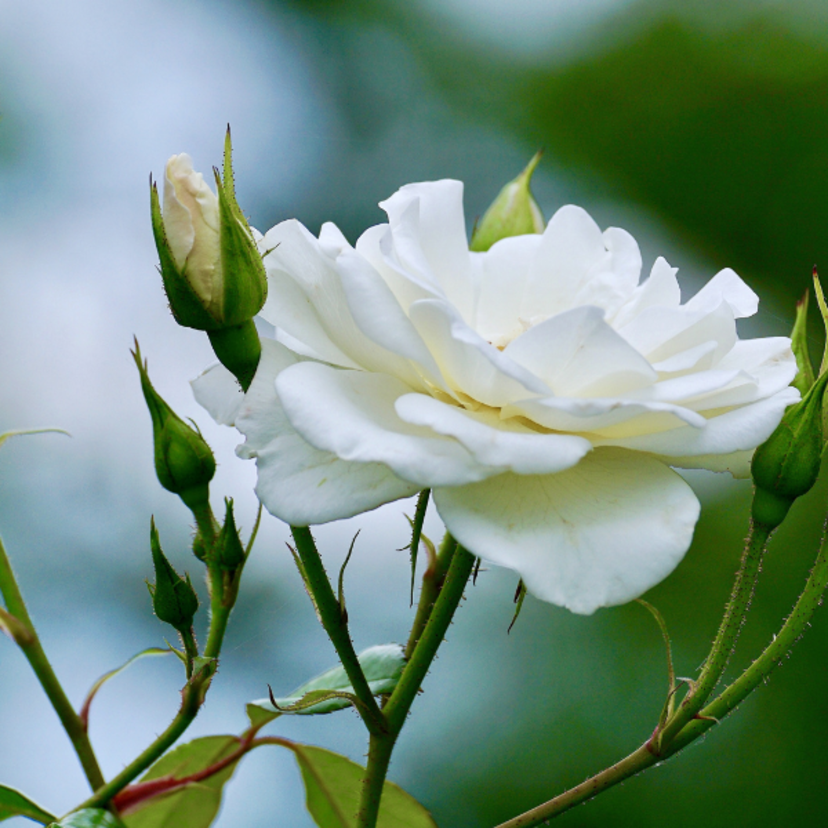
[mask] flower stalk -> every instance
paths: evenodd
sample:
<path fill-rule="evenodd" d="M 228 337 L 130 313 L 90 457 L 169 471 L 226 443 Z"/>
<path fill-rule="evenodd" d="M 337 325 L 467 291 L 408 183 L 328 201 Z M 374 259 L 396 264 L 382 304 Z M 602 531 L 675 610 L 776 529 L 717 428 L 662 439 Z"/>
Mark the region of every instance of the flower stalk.
<path fill-rule="evenodd" d="M 337 653 L 361 705 L 356 708 L 371 735 L 379 735 L 386 732 L 386 722 L 369 686 L 353 646 L 346 618 L 342 612 L 340 603 L 330 583 L 309 528 L 292 526 L 291 530 L 296 546 L 296 551 L 303 568 L 303 577 L 324 628 Z"/>
<path fill-rule="evenodd" d="M 88 736 L 85 724 L 68 699 L 47 657 L 38 637 L 17 582 L 3 543 L 0 538 L 0 591 L 8 611 L 28 635 L 16 637 L 17 642 L 33 670 L 71 742 L 91 788 L 95 790 L 104 784 L 104 779 Z"/>
<path fill-rule="evenodd" d="M 745 545 L 739 569 L 736 575 L 732 591 L 716 636 L 699 678 L 693 685 L 660 735 L 660 742 L 668 746 L 682 728 L 697 715 L 719 681 L 735 646 L 753 596 L 771 531 L 766 525 L 752 522 Z"/>
<path fill-rule="evenodd" d="M 452 621 L 475 563 L 475 557 L 461 546 L 447 533 L 441 548 L 441 556 L 448 561 L 446 576 L 422 633 L 418 638 L 398 684 L 383 708 L 388 728 L 387 733 L 371 735 L 368 760 L 357 821 L 357 828 L 374 828 L 379 814 L 382 793 L 393 749 L 415 698 Z"/>
<path fill-rule="evenodd" d="M 767 527 L 754 526 L 746 544 L 745 553 L 724 618 L 699 680 L 663 729 L 659 729 L 639 748 L 617 763 L 547 802 L 495 827 L 498 828 L 531 828 L 543 824 L 628 778 L 679 752 L 706 732 L 740 704 L 776 667 L 806 630 L 828 587 L 828 551 L 826 540 L 827 520 L 821 545 L 814 566 L 790 615 L 765 649 L 741 675 L 709 704 L 703 705 L 721 676 L 741 626 L 769 534 Z"/>

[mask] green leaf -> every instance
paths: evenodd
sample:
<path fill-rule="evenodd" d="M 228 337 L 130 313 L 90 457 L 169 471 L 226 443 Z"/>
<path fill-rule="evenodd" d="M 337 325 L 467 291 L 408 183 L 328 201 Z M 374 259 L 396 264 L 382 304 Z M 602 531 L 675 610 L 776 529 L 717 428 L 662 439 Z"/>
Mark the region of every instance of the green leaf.
<path fill-rule="evenodd" d="M 0 785 L 0 822 L 15 816 L 26 817 L 42 824 L 46 824 L 55 821 L 56 817 L 48 813 L 16 790 Z"/>
<path fill-rule="evenodd" d="M 132 806 L 135 810 L 126 809 L 123 818 L 126 828 L 206 828 L 211 825 L 220 808 L 223 787 L 233 774 L 238 761 L 234 761 L 226 767 L 205 779 Z M 239 748 L 238 737 L 224 735 L 199 738 L 178 747 L 158 760 L 142 778 L 141 782 L 158 779 L 166 776 L 180 779 L 197 773 L 220 761 Z"/>
<path fill-rule="evenodd" d="M 403 648 L 395 643 L 370 647 L 358 656 L 370 688 L 375 695 L 392 693 L 398 682 L 405 664 Z M 352 706 L 347 697 L 336 696 L 326 699 L 309 707 L 288 711 L 276 709 L 269 699 L 261 699 L 247 704 L 247 714 L 253 726 L 260 726 L 288 712 L 304 715 L 325 714 Z M 339 666 L 325 672 L 299 687 L 285 697 L 275 699 L 281 708 L 297 705 L 309 693 L 316 691 L 334 691 L 353 695 L 354 691 L 343 667 Z"/>
<path fill-rule="evenodd" d="M 99 809 L 82 809 L 82 810 L 71 813 L 58 822 L 54 822 L 49 828 L 124 828 L 124 823 L 111 813 L 105 810 Z"/>
<path fill-rule="evenodd" d="M 291 748 L 296 756 L 305 786 L 307 808 L 319 828 L 355 828 L 364 768 L 343 756 L 322 748 L 294 743 Z M 376 828 L 437 828 L 429 812 L 412 797 L 392 782 L 385 782 Z"/>
<path fill-rule="evenodd" d="M 92 686 L 89 691 L 79 714 L 82 720 L 88 723 L 89 711 L 92 702 L 97 693 L 106 682 L 118 675 L 138 660 L 148 656 L 168 655 L 173 652 L 172 648 L 164 648 L 150 647 L 136 654 L 130 658 L 120 666 L 102 675 Z"/>

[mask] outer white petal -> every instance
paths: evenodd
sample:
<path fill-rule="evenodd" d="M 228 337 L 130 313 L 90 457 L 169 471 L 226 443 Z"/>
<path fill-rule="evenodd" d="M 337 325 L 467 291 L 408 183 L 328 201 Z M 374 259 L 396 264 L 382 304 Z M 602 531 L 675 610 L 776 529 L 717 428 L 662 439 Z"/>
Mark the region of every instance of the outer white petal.
<path fill-rule="evenodd" d="M 398 398 L 395 405 L 397 413 L 405 422 L 428 427 L 437 433 L 457 439 L 482 465 L 526 475 L 546 474 L 561 471 L 574 465 L 593 448 L 591 443 L 583 438 L 572 435 L 552 434 L 540 434 L 515 423 L 500 421 L 496 414 L 484 409 L 477 412 L 470 412 L 422 394 L 409 394 Z"/>
<path fill-rule="evenodd" d="M 240 457 L 256 459 L 258 471 L 257 494 L 270 513 L 292 525 L 317 524 L 352 516 L 416 492 L 418 487 L 396 477 L 387 466 L 375 463 L 351 463 L 341 460 L 334 454 L 313 448 L 295 430 L 286 417 L 275 390 L 275 377 L 297 361 L 295 356 L 276 342 L 265 339 L 259 369 L 236 415 L 235 424 L 248 440 L 237 450 Z"/>
<path fill-rule="evenodd" d="M 651 363 L 659 363 L 702 344 L 714 341 L 718 344 L 709 364 L 714 364 L 732 349 L 737 340 L 735 318 L 731 307 L 726 301 L 722 301 L 711 310 L 695 308 L 686 305 L 674 308 L 652 307 L 640 313 L 628 324 L 617 330 L 637 351 L 649 359 Z"/>
<path fill-rule="evenodd" d="M 434 356 L 445 380 L 451 388 L 464 394 L 477 403 L 497 407 L 533 394 L 542 395 L 552 393 L 547 385 L 485 340 L 462 320 L 456 310 L 446 303 L 438 300 L 422 300 L 414 304 L 409 311 L 411 320 Z"/>
<path fill-rule="evenodd" d="M 289 420 L 306 441 L 320 450 L 332 452 L 341 459 L 358 463 L 383 463 L 401 478 L 422 488 L 436 485 L 455 486 L 482 479 L 499 471 L 479 464 L 467 449 L 455 440 L 437 434 L 429 429 L 403 422 L 396 413 L 394 405 L 397 399 L 413 389 L 389 375 L 335 369 L 318 363 L 307 362 L 292 366 L 280 374 L 276 381 L 277 392 Z"/>
<path fill-rule="evenodd" d="M 261 245 L 272 251 L 266 258 L 269 280 L 268 300 L 261 314 L 265 319 L 312 349 L 308 356 L 319 356 L 325 361 L 347 367 L 359 366 L 371 371 L 394 374 L 415 385 L 420 383 L 418 374 L 406 359 L 379 346 L 364 333 L 353 318 L 335 261 L 325 250 L 337 253 L 342 243 L 331 225 L 325 229 L 326 242 L 324 246 L 296 220 L 283 222 L 268 231 Z"/>
<path fill-rule="evenodd" d="M 505 474 L 465 487 L 434 490 L 435 504 L 449 531 L 472 553 L 519 573 L 529 591 L 542 599 L 585 615 L 596 609 L 629 601 L 664 579 L 677 565 L 689 547 L 699 511 L 698 500 L 683 479 L 655 458 L 624 451 L 596 450 L 571 469 L 558 474 L 533 477 Z"/>
<path fill-rule="evenodd" d="M 596 444 L 621 446 L 639 451 L 644 451 L 670 458 L 725 454 L 753 449 L 767 439 L 779 423 L 786 407 L 798 401 L 800 397 L 799 393 L 794 387 L 787 387 L 771 397 L 718 415 L 707 420 L 701 428 L 688 426 L 655 433 L 641 433 L 617 438 L 595 439 Z"/>
<path fill-rule="evenodd" d="M 754 315 L 758 309 L 759 298 L 732 269 L 726 268 L 718 273 L 693 297 L 687 302 L 686 307 L 691 309 L 712 310 L 722 301 L 728 304 L 732 310 L 735 318 L 744 318 Z"/>
<path fill-rule="evenodd" d="M 700 455 L 692 457 L 676 457 L 662 458 L 673 467 L 688 469 L 703 469 L 715 472 L 728 472 L 736 479 L 746 479 L 751 476 L 750 465 L 755 450 L 745 450 L 721 455 Z"/>
<path fill-rule="evenodd" d="M 388 199 L 379 205 L 388 215 L 396 257 L 403 266 L 411 269 L 426 282 L 432 273 L 448 299 L 467 320 L 471 317 L 473 296 L 470 275 L 470 263 L 462 200 L 463 196 L 463 182 L 446 180 L 405 185 Z"/>
<path fill-rule="evenodd" d="M 215 364 L 206 370 L 190 383 L 196 400 L 212 417 L 218 424 L 233 426 L 237 415 L 244 400 L 244 394 L 235 376 L 221 364 Z"/>
<path fill-rule="evenodd" d="M 277 338 L 281 338 L 297 353 L 345 367 L 358 368 L 358 363 L 340 348 L 340 342 L 347 341 L 347 330 L 332 330 L 327 323 L 337 319 L 336 299 L 339 293 L 333 261 L 321 251 L 317 241 L 298 221 L 292 220 L 281 223 L 269 230 L 259 244 L 260 250 L 269 251 L 264 260 L 267 270 L 269 287 L 267 300 L 260 315 L 277 328 Z M 319 297 L 319 306 L 313 299 Z M 279 337 L 282 332 L 288 337 Z"/>

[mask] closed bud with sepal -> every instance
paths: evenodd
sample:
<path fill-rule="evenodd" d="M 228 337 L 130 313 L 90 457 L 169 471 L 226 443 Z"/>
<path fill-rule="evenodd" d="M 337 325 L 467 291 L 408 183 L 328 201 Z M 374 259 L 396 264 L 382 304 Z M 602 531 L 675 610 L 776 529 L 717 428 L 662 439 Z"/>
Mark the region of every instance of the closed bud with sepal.
<path fill-rule="evenodd" d="M 504 187 L 476 226 L 470 244 L 470 251 L 484 252 L 490 249 L 494 243 L 504 238 L 521 235 L 544 233 L 545 221 L 541 211 L 532 195 L 530 187 L 531 178 L 540 160 L 542 153 L 538 151 L 521 173 Z"/>
<path fill-rule="evenodd" d="M 143 394 L 151 415 L 153 428 L 155 469 L 159 481 L 164 488 L 180 496 L 186 505 L 195 511 L 207 506 L 209 494 L 209 484 L 215 474 L 216 464 L 211 449 L 197 429 L 192 427 L 179 418 L 155 390 L 148 376 L 146 362 L 142 362 L 140 350 L 136 340 L 133 356 L 139 371 Z"/>
<path fill-rule="evenodd" d="M 181 578 L 171 565 L 162 551 L 154 519 L 151 523 L 151 549 L 156 579 L 154 584 L 149 586 L 155 613 L 160 620 L 171 625 L 180 632 L 189 631 L 192 626 L 194 616 L 198 608 L 198 598 L 190 582 L 189 576 L 185 574 L 185 578 Z"/>
<path fill-rule="evenodd" d="M 214 168 L 217 195 L 206 182 L 202 174 L 194 170 L 190 156 L 186 154 L 172 155 L 166 166 L 162 208 L 156 184 L 151 181 L 151 218 L 164 286 L 174 318 L 183 326 L 206 331 L 218 358 L 239 380 L 246 390 L 258 365 L 261 349 L 252 319 L 261 310 L 267 295 L 266 273 L 256 238 L 236 200 L 232 167 L 230 131 L 228 127 L 225 143 L 223 176 Z"/>
<path fill-rule="evenodd" d="M 221 569 L 232 572 L 241 568 L 245 561 L 246 557 L 235 522 L 233 504 L 232 499 L 226 498 L 225 502 L 226 506 L 225 519 L 215 544 L 215 561 Z"/>
<path fill-rule="evenodd" d="M 781 524 L 795 500 L 809 491 L 818 479 L 825 442 L 823 401 L 828 383 L 828 345 L 818 374 L 815 379 L 807 341 L 808 293 L 797 305 L 796 319 L 792 334 L 792 346 L 799 370 L 794 384 L 803 396 L 801 400 L 786 410 L 780 423 L 768 440 L 757 448 L 752 460 L 751 471 L 756 488 L 752 508 L 753 520 L 771 529 Z M 823 321 L 828 336 L 828 311 L 815 268 L 814 273 L 814 287 Z"/>

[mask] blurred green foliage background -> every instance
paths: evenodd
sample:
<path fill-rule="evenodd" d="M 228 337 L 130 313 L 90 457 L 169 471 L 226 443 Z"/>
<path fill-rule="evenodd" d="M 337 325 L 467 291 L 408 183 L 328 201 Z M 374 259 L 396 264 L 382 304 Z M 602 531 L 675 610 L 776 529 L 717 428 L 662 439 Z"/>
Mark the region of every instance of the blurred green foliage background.
<path fill-rule="evenodd" d="M 258 228 L 295 215 L 316 232 L 321 221 L 335 221 L 351 240 L 382 216 L 374 205 L 406 181 L 449 176 L 465 180 L 467 213 L 472 221 L 539 146 L 547 152 L 535 188 L 547 216 L 567 200 L 584 204 L 604 226 L 619 223 L 640 239 L 647 264 L 660 252 L 691 277 L 731 266 L 762 296 L 761 318 L 743 331 L 787 334 L 795 301 L 808 285 L 813 264 L 828 266 L 828 7 L 819 2 L 615 2 L 581 14 L 576 25 L 549 2 L 550 24 L 543 22 L 543 3 L 518 3 L 511 15 L 534 14 L 538 26 L 510 27 L 507 11 L 489 3 L 383 0 L 248 0 L 249 26 L 293 38 L 312 70 L 316 102 L 327 114 L 307 137 L 323 150 L 305 168 L 305 179 L 286 190 L 257 186 L 257 158 L 239 166 L 239 196 Z M 635 604 L 580 618 L 528 598 L 516 628 L 507 636 L 515 577 L 491 570 L 470 590 L 400 743 L 391 776 L 430 808 L 441 828 L 488 828 L 578 782 L 629 752 L 650 736 L 663 700 L 667 675 L 660 635 L 646 612 Z M 757 826 L 825 824 L 822 782 L 828 772 L 828 623 L 822 613 L 782 670 L 698 746 L 560 818 L 560 826 Z M 750 485 L 693 474 L 705 506 L 693 547 L 675 574 L 646 597 L 662 611 L 672 632 L 679 675 L 694 675 L 712 638 L 735 572 L 747 523 Z M 283 560 L 278 583 L 253 582 L 244 587 L 226 672 L 238 671 L 239 699 L 256 697 L 279 669 L 286 689 L 308 678 L 299 650 L 312 649 L 295 629 L 316 624 Z M 828 488 L 821 484 L 795 510 L 775 539 L 746 628 L 728 674 L 733 676 L 765 645 L 793 604 L 817 550 Z M 405 556 L 396 556 L 394 632 L 383 617 L 386 604 L 371 591 L 369 561 L 354 564 L 349 605 L 363 645 L 405 635 Z M 244 794 L 265 802 L 254 814 L 233 800 L 218 825 L 304 826 L 300 794 L 272 804 L 262 784 Z M 16 447 L 2 485 L 1 527 L 24 547 L 33 530 L 20 528 L 20 499 L 43 481 L 10 482 L 25 462 Z M 135 572 L 106 567 L 98 557 L 95 585 L 107 584 L 112 608 L 148 614 Z M 359 727 L 352 721 L 330 741 L 324 725 L 302 723 L 288 734 L 349 752 L 357 760 L 364 754 Z M 0 127 L 0 157 L 6 170 L 25 160 L 28 138 L 12 107 Z M 56 566 L 21 564 L 43 595 L 80 570 L 64 559 Z M 123 502 L 120 528 L 105 528 L 107 539 L 144 531 L 149 505 Z M 141 647 L 140 635 L 159 634 L 145 619 L 119 634 Z M 312 637 L 323 670 L 331 656 L 316 629 Z M 276 124 L 284 113 L 264 108 L 256 117 Z M 129 540 L 129 554 L 145 555 L 141 541 Z M 58 616 L 72 612 L 67 601 L 51 606 Z M 0 672 L 0 689 L 9 685 L 13 671 Z M 69 485 L 52 470 L 51 487 Z M 14 274 L 0 274 L 4 291 Z M 149 276 L 143 290 L 160 289 Z M 267 654 L 256 647 L 267 636 Z M 267 70 L 266 50 L 257 59 Z"/>

